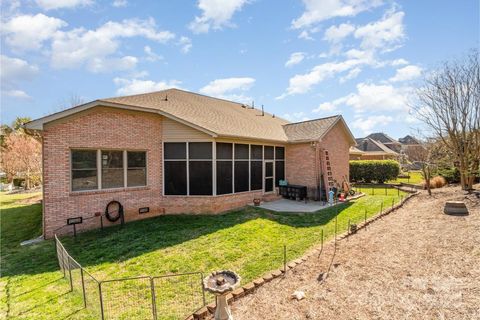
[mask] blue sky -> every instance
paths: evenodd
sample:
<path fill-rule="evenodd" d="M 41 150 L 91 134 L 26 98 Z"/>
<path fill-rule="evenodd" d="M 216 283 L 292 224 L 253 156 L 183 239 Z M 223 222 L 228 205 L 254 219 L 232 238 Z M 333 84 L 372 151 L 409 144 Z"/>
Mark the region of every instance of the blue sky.
<path fill-rule="evenodd" d="M 9 123 L 17 116 L 39 117 L 60 110 L 69 104 L 73 95 L 86 102 L 99 98 L 152 91 L 175 87 L 242 102 L 264 105 L 267 111 L 295 122 L 342 113 L 356 137 L 381 130 L 397 138 L 413 132 L 420 125 L 408 112 L 408 104 L 423 75 L 442 61 L 459 57 L 479 44 L 479 2 L 475 0 L 448 1 L 326 0 L 287 0 L 281 1 L 249 0 L 149 1 L 117 0 L 12 0 L 2 2 L 1 31 L 1 123 Z"/>

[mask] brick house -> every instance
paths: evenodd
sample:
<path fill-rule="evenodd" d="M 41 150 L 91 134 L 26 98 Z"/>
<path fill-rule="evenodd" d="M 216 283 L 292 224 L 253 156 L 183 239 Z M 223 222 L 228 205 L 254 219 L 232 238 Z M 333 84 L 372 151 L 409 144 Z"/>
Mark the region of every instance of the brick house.
<path fill-rule="evenodd" d="M 340 183 L 349 176 L 349 148 L 356 143 L 341 115 L 297 123 L 292 123 L 246 105 L 176 89 L 151 93 L 97 100 L 34 120 L 24 125 L 29 129 L 43 131 L 43 228 L 45 237 L 71 232 L 71 227 L 64 227 L 68 218 L 82 217 L 84 222 L 78 225 L 78 230 L 98 228 L 101 224 L 97 213 L 103 213 L 108 203 L 114 199 L 122 204 L 126 222 L 166 214 L 179 214 L 220 213 L 252 203 L 254 198 L 261 198 L 265 201 L 276 198 L 276 187 L 284 178 L 291 184 L 306 185 L 312 198 L 321 183 L 321 153 L 329 150 L 332 178 Z M 105 226 L 114 224 L 104 219 Z"/>

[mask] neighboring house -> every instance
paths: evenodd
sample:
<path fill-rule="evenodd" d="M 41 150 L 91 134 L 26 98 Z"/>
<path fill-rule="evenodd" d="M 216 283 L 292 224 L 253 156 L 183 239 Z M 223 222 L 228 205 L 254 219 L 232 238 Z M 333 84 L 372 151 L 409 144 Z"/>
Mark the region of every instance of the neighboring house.
<path fill-rule="evenodd" d="M 398 141 L 394 139 L 386 134 L 381 132 L 377 133 L 372 133 L 365 138 L 369 138 L 384 145 L 385 146 L 397 153 L 400 153 L 402 148 L 402 144 Z"/>
<path fill-rule="evenodd" d="M 350 148 L 349 155 L 350 153 L 350 160 L 386 160 L 390 159 L 395 160 L 399 160 L 400 154 L 391 149 L 384 144 L 371 138 L 357 138 L 356 141 L 357 144 L 356 147 Z"/>
<path fill-rule="evenodd" d="M 164 214 L 180 214 L 219 213 L 252 203 L 254 198 L 271 199 L 276 198 L 276 187 L 283 178 L 291 184 L 306 185 L 311 196 L 319 187 L 321 154 L 328 149 L 332 176 L 340 183 L 349 176 L 349 148 L 356 143 L 341 115 L 297 123 L 292 123 L 246 105 L 175 89 L 164 91 L 98 100 L 26 123 L 28 129 L 43 130 L 43 202 L 44 236 L 48 238 L 57 233 L 71 232 L 71 227 L 63 227 L 69 217 L 84 217 L 79 230 L 100 227 L 100 219 L 94 215 L 104 211 L 109 201 L 116 200 L 123 204 L 126 222 Z"/>

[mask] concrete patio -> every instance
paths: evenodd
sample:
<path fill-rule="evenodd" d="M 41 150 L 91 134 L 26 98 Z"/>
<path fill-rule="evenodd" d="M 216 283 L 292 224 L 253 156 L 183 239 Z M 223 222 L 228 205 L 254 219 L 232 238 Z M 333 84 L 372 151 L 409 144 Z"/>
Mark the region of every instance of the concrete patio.
<path fill-rule="evenodd" d="M 263 202 L 258 207 L 269 210 L 279 212 L 300 212 L 304 213 L 307 212 L 309 213 L 314 212 L 330 207 L 328 203 L 325 203 L 321 201 L 308 201 L 306 202 L 302 201 L 298 201 L 286 199 L 280 199 L 275 201 L 267 202 Z"/>

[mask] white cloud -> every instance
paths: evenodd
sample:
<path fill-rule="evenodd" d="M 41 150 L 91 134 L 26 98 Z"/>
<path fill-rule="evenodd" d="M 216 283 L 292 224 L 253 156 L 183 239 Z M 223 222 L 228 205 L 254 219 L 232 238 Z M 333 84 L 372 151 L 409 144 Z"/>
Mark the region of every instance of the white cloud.
<path fill-rule="evenodd" d="M 355 68 L 350 70 L 347 75 L 340 78 L 339 82 L 342 83 L 346 82 L 347 81 L 355 78 L 359 75 L 362 70 L 361 68 L 357 67 Z"/>
<path fill-rule="evenodd" d="M 305 53 L 301 52 L 296 52 L 291 54 L 289 59 L 285 64 L 286 67 L 290 67 L 299 63 L 304 60 L 305 56 Z"/>
<path fill-rule="evenodd" d="M 144 51 L 147 55 L 147 57 L 146 59 L 151 62 L 154 62 L 159 60 L 163 60 L 163 58 L 162 56 L 157 54 L 154 52 L 153 51 L 150 46 L 146 46 L 144 47 Z"/>
<path fill-rule="evenodd" d="M 97 61 L 105 61 L 109 59 L 119 59 L 110 57 L 117 52 L 120 45 L 120 38 L 139 37 L 143 37 L 157 42 L 164 43 L 174 38 L 176 36 L 169 31 L 165 31 L 157 30 L 154 19 L 143 20 L 133 19 L 120 22 L 114 22 L 110 21 L 95 30 L 87 30 L 83 28 L 74 29 L 67 32 L 58 32 L 55 36 L 52 42 L 52 51 L 51 62 L 53 67 L 58 68 L 76 68 L 83 65 L 87 65 L 87 68 L 92 71 L 100 71 L 94 67 Z M 133 67 L 135 64 L 132 58 L 123 57 L 119 68 L 123 71 L 128 64 Z M 113 63 L 104 62 L 114 69 L 117 69 Z"/>
<path fill-rule="evenodd" d="M 255 78 L 245 77 L 233 77 L 231 78 L 217 79 L 212 81 L 208 84 L 200 89 L 200 93 L 207 95 L 225 99 L 235 101 L 242 102 L 246 103 L 251 101 L 251 98 L 243 94 L 252 87 L 255 82 Z"/>
<path fill-rule="evenodd" d="M 336 99 L 330 102 L 326 102 L 322 103 L 316 108 L 311 111 L 314 113 L 331 113 L 338 110 L 337 106 L 344 104 L 345 102 L 348 98 L 348 96 L 347 96 Z"/>
<path fill-rule="evenodd" d="M 4 55 L 0 55 L 0 78 L 2 83 L 14 83 L 25 80 L 30 80 L 33 76 L 37 74 L 39 70 L 37 66 L 30 65 L 27 61 L 20 59 L 16 58 L 12 58 Z"/>
<path fill-rule="evenodd" d="M 85 6 L 90 5 L 94 2 L 91 0 L 36 0 L 37 5 L 41 7 L 42 9 L 47 10 L 57 9 L 64 8 L 73 8 L 79 6 Z"/>
<path fill-rule="evenodd" d="M 356 28 L 352 25 L 347 23 L 343 23 L 338 26 L 332 26 L 328 28 L 325 32 L 324 36 L 324 40 L 335 43 L 339 42 L 349 35 L 353 33 L 355 29 Z"/>
<path fill-rule="evenodd" d="M 163 90 L 171 88 L 178 88 L 182 82 L 177 80 L 164 81 L 154 82 L 156 81 L 146 80 L 132 79 L 118 78 L 118 77 L 113 80 L 115 84 L 120 87 L 116 91 L 118 95 L 131 95 Z"/>
<path fill-rule="evenodd" d="M 65 21 L 39 13 L 35 15 L 25 15 L 15 16 L 5 23 L 2 23 L 3 32 L 6 36 L 6 43 L 13 48 L 19 50 L 37 50 L 41 48 L 44 41 L 52 38 L 59 29 L 67 25 Z"/>
<path fill-rule="evenodd" d="M 363 11 L 365 11 L 383 4 L 381 0 L 303 0 L 305 7 L 305 11 L 299 18 L 292 21 L 292 27 L 295 29 L 305 28 L 317 23 L 336 17 L 352 17 Z"/>
<path fill-rule="evenodd" d="M 282 115 L 282 119 L 283 118 L 291 122 L 295 122 L 311 120 L 310 119 L 305 113 L 306 112 L 297 112 L 293 113 L 287 113 Z"/>
<path fill-rule="evenodd" d="M 411 93 L 411 88 L 405 87 L 398 88 L 391 85 L 380 85 L 363 83 L 359 83 L 357 86 L 357 92 L 349 95 L 345 97 L 345 104 L 354 108 L 356 112 L 363 112 L 367 111 L 372 112 L 384 110 L 385 111 L 392 111 L 397 110 L 408 111 L 407 100 Z"/>
<path fill-rule="evenodd" d="M 192 46 L 192 42 L 190 38 L 183 36 L 182 36 L 177 44 L 181 46 L 181 52 L 186 54 L 187 53 L 189 52 Z"/>
<path fill-rule="evenodd" d="M 384 52 L 393 50 L 397 46 L 401 44 L 402 40 L 405 38 L 403 22 L 404 12 L 390 10 L 379 20 L 357 28 L 354 33 L 354 37 L 361 40 L 361 47 L 368 50 L 379 49 Z"/>
<path fill-rule="evenodd" d="M 420 67 L 413 65 L 409 65 L 402 68 L 396 70 L 396 74 L 391 78 L 388 80 L 392 82 L 396 82 L 407 81 L 412 80 L 421 76 L 422 70 Z"/>
<path fill-rule="evenodd" d="M 131 56 L 127 56 L 120 58 L 94 58 L 90 60 L 87 66 L 88 70 L 94 73 L 101 73 L 113 71 L 117 71 L 130 70 L 135 68 L 138 62 L 138 58 Z"/>
<path fill-rule="evenodd" d="M 26 61 L 21 59 L 9 57 L 4 55 L 0 55 L 0 73 L 1 91 L 2 95 L 5 95 L 16 98 L 29 98 L 28 94 L 23 91 L 17 88 L 20 82 L 31 80 L 39 71 L 38 67 L 31 65 Z"/>
<path fill-rule="evenodd" d="M 391 65 L 394 66 L 405 65 L 409 63 L 408 61 L 402 58 L 398 59 L 396 59 L 392 61 L 391 60 Z"/>
<path fill-rule="evenodd" d="M 217 30 L 227 26 L 232 26 L 230 21 L 236 11 L 241 10 L 244 5 L 249 1 L 245 0 L 198 0 L 198 8 L 203 11 L 201 16 L 196 16 L 194 20 L 190 23 L 189 28 L 195 33 L 205 33 L 212 29 Z"/>
<path fill-rule="evenodd" d="M 276 98 L 276 100 L 285 98 L 287 96 L 297 94 L 302 94 L 308 92 L 311 88 L 313 86 L 321 82 L 326 79 L 334 76 L 339 73 L 347 71 L 361 64 L 367 63 L 365 61 L 358 59 L 350 59 L 340 62 L 330 62 L 322 64 L 315 66 L 312 70 L 305 74 L 299 74 L 292 77 L 289 81 L 289 86 L 285 93 Z"/>
<path fill-rule="evenodd" d="M 2 90 L 2 94 L 7 96 L 19 99 L 30 99 L 31 97 L 25 92 L 21 90 L 13 89 L 11 90 Z"/>
<path fill-rule="evenodd" d="M 114 0 L 112 4 L 112 6 L 117 7 L 117 8 L 120 7 L 126 7 L 128 5 L 128 1 L 126 0 Z"/>
<path fill-rule="evenodd" d="M 368 135 L 374 131 L 382 131 L 376 128 L 383 127 L 385 127 L 394 120 L 391 116 L 379 115 L 375 115 L 373 116 L 369 116 L 365 118 L 358 118 L 353 121 L 352 126 L 354 128 L 358 129 L 362 131 L 364 135 Z"/>

